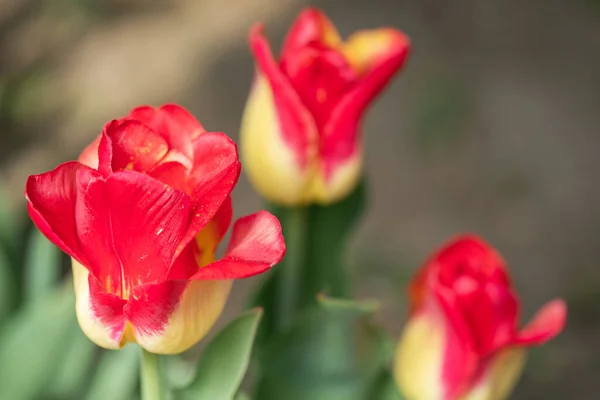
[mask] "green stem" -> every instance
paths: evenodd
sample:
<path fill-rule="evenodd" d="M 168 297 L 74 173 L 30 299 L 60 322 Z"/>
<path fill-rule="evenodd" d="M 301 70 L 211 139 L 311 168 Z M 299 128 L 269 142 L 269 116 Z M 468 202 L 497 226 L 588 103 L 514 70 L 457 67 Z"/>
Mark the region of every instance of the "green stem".
<path fill-rule="evenodd" d="M 304 254 L 304 248 L 306 239 L 307 223 L 307 207 L 296 207 L 287 209 L 285 220 L 283 222 L 283 227 L 287 250 L 286 249 L 285 263 L 282 267 L 278 284 L 278 320 L 280 330 L 289 327 L 298 307 L 299 301 L 299 293 Z"/>
<path fill-rule="evenodd" d="M 141 384 L 141 396 L 142 400 L 165 400 L 166 396 L 164 390 L 161 379 L 159 367 L 159 356 L 142 349 L 141 360 L 141 368 L 140 372 Z"/>

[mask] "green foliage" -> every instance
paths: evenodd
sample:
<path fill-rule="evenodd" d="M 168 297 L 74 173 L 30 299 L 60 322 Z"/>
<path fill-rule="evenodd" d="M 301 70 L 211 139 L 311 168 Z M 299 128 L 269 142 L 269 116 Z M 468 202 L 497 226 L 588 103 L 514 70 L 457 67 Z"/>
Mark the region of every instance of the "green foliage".
<path fill-rule="evenodd" d="M 35 399 L 37 395 L 46 385 L 52 377 L 56 367 L 56 361 L 62 357 L 69 342 L 68 332 L 73 315 L 74 301 L 71 286 L 67 285 L 50 292 L 40 301 L 30 304 L 5 324 L 0 334 L 0 398 L 17 400 L 22 399 Z"/>
<path fill-rule="evenodd" d="M 25 301 L 30 302 L 38 300 L 53 288 L 58 281 L 61 273 L 61 254 L 59 249 L 55 246 L 41 233 L 35 228 L 29 237 L 24 268 L 25 280 L 24 295 Z"/>
<path fill-rule="evenodd" d="M 381 345 L 374 336 L 361 336 L 360 332 L 365 323 L 370 323 L 368 316 L 376 310 L 377 304 L 371 301 L 357 302 L 335 299 L 319 296 L 317 302 L 296 319 L 294 325 L 287 331 L 273 338 L 259 357 L 262 377 L 257 389 L 256 398 L 263 400 L 279 399 L 344 400 L 362 400 L 368 398 L 368 394 L 372 389 L 375 374 L 385 367 L 376 349 Z"/>
<path fill-rule="evenodd" d="M 85 393 L 91 376 L 94 371 L 96 356 L 98 348 L 84 335 L 76 320 L 74 313 L 72 313 L 72 319 L 70 328 L 67 332 L 68 342 L 63 353 L 57 362 L 54 375 L 47 390 L 51 397 L 58 399 L 74 399 L 78 398 L 80 394 Z"/>
<path fill-rule="evenodd" d="M 139 368 L 140 348 L 134 345 L 127 345 L 123 349 L 116 351 L 105 351 L 100 361 L 89 389 L 88 393 L 85 397 L 86 400 L 103 400 L 107 399 L 116 400 L 131 400 L 137 392 Z"/>
<path fill-rule="evenodd" d="M 262 313 L 261 309 L 255 309 L 241 315 L 220 332 L 210 343 L 200 359 L 194 381 L 187 387 L 178 391 L 176 397 L 183 400 L 233 400 L 245 374 L 248 366 L 256 332 Z"/>
<path fill-rule="evenodd" d="M 2 326 L 3 321 L 10 313 L 14 307 L 16 294 L 15 286 L 16 280 L 12 271 L 9 258 L 7 254 L 0 250 L 0 326 Z"/>
<path fill-rule="evenodd" d="M 374 323 L 371 316 L 378 306 L 372 302 L 355 302 L 341 299 L 350 295 L 351 290 L 348 280 L 349 272 L 344 257 L 348 240 L 365 207 L 366 192 L 364 180 L 350 196 L 338 203 L 327 206 L 314 205 L 299 209 L 271 206 L 271 211 L 281 220 L 288 249 L 286 256 L 257 293 L 254 303 L 265 307 L 265 316 L 257 341 L 260 372 L 255 398 L 262 400 L 294 399 L 329 400 L 362 400 L 376 395 L 380 397 L 389 390 L 383 388 L 380 377 L 386 373 L 392 351 L 391 341 Z M 297 296 L 288 308 L 290 292 Z"/>
<path fill-rule="evenodd" d="M 296 311 L 314 304 L 316 296 L 320 291 L 336 297 L 346 297 L 350 290 L 348 282 L 349 271 L 344 263 L 345 245 L 352 231 L 364 211 L 366 200 L 366 185 L 364 179 L 348 198 L 329 206 L 312 205 L 300 210 L 273 205 L 269 206 L 270 211 L 281 220 L 288 251 L 282 262 L 275 267 L 256 294 L 252 301 L 252 305 L 264 307 L 264 316 L 257 337 L 257 345 L 260 349 L 263 343 L 284 325 L 281 311 L 282 299 L 290 295 L 288 285 L 281 285 L 285 274 L 289 274 L 291 266 L 299 271 L 293 271 L 295 287 L 291 289 L 295 297 L 292 301 L 294 308 L 287 311 L 291 319 Z M 289 246 L 298 244 L 302 247 L 298 249 Z M 304 221 L 296 221 L 299 213 Z M 294 227 L 289 223 L 295 219 Z"/>

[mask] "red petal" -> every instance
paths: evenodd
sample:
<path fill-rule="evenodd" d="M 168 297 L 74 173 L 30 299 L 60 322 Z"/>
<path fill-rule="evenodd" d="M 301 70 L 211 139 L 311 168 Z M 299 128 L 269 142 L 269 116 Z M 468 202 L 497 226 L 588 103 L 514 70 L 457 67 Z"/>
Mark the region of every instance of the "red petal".
<path fill-rule="evenodd" d="M 100 324 L 109 330 L 111 338 L 116 342 L 120 341 L 125 329 L 126 320 L 123 311 L 126 301 L 115 294 L 107 293 L 100 282 L 91 274 L 88 275 L 90 309 L 91 309 L 94 318 L 99 320 Z"/>
<path fill-rule="evenodd" d="M 72 257 L 85 264 L 86 258 L 80 246 L 77 235 L 75 220 L 75 206 L 77 194 L 76 177 L 77 171 L 82 170 L 94 171 L 78 162 L 68 162 L 60 165 L 54 170 L 38 175 L 33 175 L 28 178 L 26 185 L 25 196 L 28 201 L 28 210 L 31 218 L 40 231 L 52 242 Z"/>
<path fill-rule="evenodd" d="M 89 267 L 96 277 L 111 291 L 127 298 L 129 289 L 142 284 L 156 282 L 165 278 L 172 263 L 174 252 L 185 232 L 188 225 L 191 208 L 191 202 L 188 196 L 146 175 L 132 171 L 121 171 L 113 174 L 105 180 L 99 178 L 93 179 L 87 184 L 80 183 L 76 211 L 76 219 L 79 238 L 89 261 Z"/>
<path fill-rule="evenodd" d="M 445 288 L 441 288 L 434 293 L 443 313 L 443 318 L 447 321 L 446 338 L 446 343 L 442 376 L 445 385 L 447 398 L 457 398 L 466 388 L 473 378 L 477 370 L 479 360 L 471 332 L 453 293 Z"/>
<path fill-rule="evenodd" d="M 226 279 L 235 279 L 249 277 L 265 271 L 280 261 L 285 253 L 285 245 L 281 230 L 281 226 L 276 217 L 266 211 L 262 211 L 239 219 L 234 225 L 231 239 L 224 258 L 200 269 L 191 279 L 215 280 Z"/>
<path fill-rule="evenodd" d="M 130 113 L 127 118 L 137 120 L 141 122 L 160 134 L 167 142 L 170 148 L 183 154 L 191 160 L 192 154 L 191 142 L 195 139 L 205 130 L 195 117 L 190 114 L 187 110 L 180 106 L 175 104 L 166 104 L 156 109 L 148 106 L 144 106 L 133 109 Z"/>
<path fill-rule="evenodd" d="M 302 102 L 289 80 L 283 73 L 273 58 L 269 44 L 262 34 L 263 26 L 257 25 L 250 30 L 250 46 L 256 62 L 259 73 L 265 76 L 271 88 L 283 139 L 288 146 L 293 150 L 301 167 L 307 165 L 311 144 L 317 140 L 317 132 L 313 118 Z"/>
<path fill-rule="evenodd" d="M 186 280 L 202 267 L 213 262 L 214 260 L 216 248 L 228 230 L 232 217 L 232 204 L 231 197 L 228 197 L 219 209 L 212 220 L 196 235 L 194 241 L 190 243 L 176 259 L 169 272 L 168 279 L 173 280 Z"/>
<path fill-rule="evenodd" d="M 120 123 L 117 121 L 112 121 L 106 125 L 100 137 L 98 149 L 98 165 L 97 170 L 105 177 L 112 173 L 113 168 L 112 165 L 113 152 L 112 145 L 112 141 L 106 132 L 112 126 L 116 126 Z"/>
<path fill-rule="evenodd" d="M 215 215 L 232 191 L 239 177 L 240 169 L 236 145 L 226 134 L 211 132 L 200 135 L 194 143 L 194 166 L 190 174 L 188 182 L 188 193 L 192 193 L 195 204 L 193 217 L 185 237 L 182 241 L 178 250 L 178 255 L 183 249 Z"/>
<path fill-rule="evenodd" d="M 514 344 L 531 345 L 539 345 L 557 336 L 563 329 L 566 323 L 567 311 L 566 303 L 561 299 L 554 299 L 541 308 L 529 323 L 517 336 Z"/>
<path fill-rule="evenodd" d="M 170 162 L 162 162 L 153 169 L 147 174 L 170 186 L 176 189 L 189 194 L 188 192 L 188 175 L 189 169 L 180 163 L 175 161 Z"/>
<path fill-rule="evenodd" d="M 444 285 L 452 286 L 456 278 L 464 274 L 477 277 L 479 281 L 490 281 L 505 286 L 510 286 L 510 280 L 506 271 L 506 263 L 497 251 L 482 239 L 474 235 L 462 235 L 452 239 L 428 262 L 427 268 L 435 275 L 433 279 Z"/>
<path fill-rule="evenodd" d="M 146 172 L 150 170 L 163 159 L 169 150 L 168 144 L 162 136 L 138 121 L 129 120 L 121 123 L 117 126 L 111 126 L 106 131 L 106 136 L 110 137 L 112 148 L 112 169 L 116 171 L 125 169 Z"/>
<path fill-rule="evenodd" d="M 351 157 L 356 150 L 359 143 L 359 133 L 358 126 L 365 110 L 376 96 L 380 93 L 404 63 L 409 51 L 408 39 L 402 36 L 403 40 L 398 40 L 395 47 L 386 49 L 385 58 L 378 57 L 376 64 L 371 66 L 364 77 L 357 82 L 352 89 L 346 92 L 332 112 L 330 120 L 322 134 L 321 154 L 325 161 L 325 167 L 326 175 L 341 160 Z"/>
<path fill-rule="evenodd" d="M 314 42 L 321 43 L 330 46 L 334 46 L 342 42 L 335 27 L 323 12 L 318 9 L 313 7 L 309 7 L 302 11 L 298 16 L 292 26 L 289 30 L 282 47 L 281 58 L 283 60 L 289 56 L 293 56 L 296 51 Z"/>
<path fill-rule="evenodd" d="M 343 55 L 337 50 L 324 47 L 318 44 L 314 44 L 297 50 L 281 61 L 281 69 L 287 75 L 303 103 L 310 111 L 320 132 L 330 118 L 332 111 L 346 92 L 354 85 L 358 78 L 357 74 L 350 66 Z"/>
<path fill-rule="evenodd" d="M 124 309 L 124 314 L 134 327 L 135 332 L 145 335 L 154 335 L 162 332 L 169 321 L 169 319 L 175 310 L 188 283 L 187 281 L 167 281 L 155 284 L 148 284 L 136 287 L 132 292 L 132 295 Z"/>
<path fill-rule="evenodd" d="M 516 297 L 509 288 L 498 284 L 473 282 L 474 287 L 471 293 L 459 293 L 459 287 L 462 281 L 472 279 L 468 277 L 462 277 L 457 280 L 454 286 L 458 300 L 464 316 L 471 330 L 476 349 L 480 357 L 484 357 L 505 346 L 511 342 L 515 334 L 518 305 Z"/>

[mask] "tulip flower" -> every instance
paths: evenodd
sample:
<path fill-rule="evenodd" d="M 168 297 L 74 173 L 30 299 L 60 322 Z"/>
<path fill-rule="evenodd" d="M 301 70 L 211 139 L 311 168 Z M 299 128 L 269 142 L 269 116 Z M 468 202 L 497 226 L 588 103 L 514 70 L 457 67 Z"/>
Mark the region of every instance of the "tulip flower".
<path fill-rule="evenodd" d="M 300 14 L 287 35 L 279 59 L 274 59 L 261 25 L 251 28 L 249 41 L 256 64 L 257 74 L 246 106 L 241 129 L 242 160 L 251 182 L 264 197 L 278 204 L 290 206 L 316 203 L 328 204 L 344 198 L 355 188 L 361 176 L 363 151 L 359 132 L 362 116 L 366 109 L 404 63 L 409 51 L 409 39 L 399 31 L 389 28 L 359 31 L 343 41 L 333 25 L 323 13 L 313 8 L 308 8 Z"/>
<path fill-rule="evenodd" d="M 122 119 L 108 122 L 99 137 L 81 155 L 78 161 L 66 162 L 49 172 L 29 177 L 25 191 L 30 217 L 47 238 L 72 257 L 77 317 L 82 330 L 95 344 L 108 349 L 117 349 L 129 342 L 136 342 L 150 353 L 171 354 L 182 352 L 200 340 L 212 326 L 224 307 L 233 279 L 248 277 L 266 271 L 283 257 L 285 247 L 278 220 L 265 210 L 239 219 L 234 225 L 230 241 L 222 259 L 215 261 L 215 249 L 229 228 L 232 217 L 231 193 L 241 171 L 235 144 L 224 133 L 208 132 L 184 109 L 175 105 L 166 105 L 159 108 L 139 107 Z"/>
<path fill-rule="evenodd" d="M 560 333 L 566 322 L 566 304 L 561 300 L 554 300 L 546 304 L 523 329 L 518 329 L 519 300 L 511 284 L 504 261 L 496 251 L 480 239 L 473 236 L 462 236 L 445 246 L 425 264 L 412 281 L 409 289 L 411 305 L 410 315 L 397 348 L 395 363 L 395 376 L 397 384 L 407 400 L 502 400 L 509 396 L 522 371 L 527 347 L 542 344 Z"/>

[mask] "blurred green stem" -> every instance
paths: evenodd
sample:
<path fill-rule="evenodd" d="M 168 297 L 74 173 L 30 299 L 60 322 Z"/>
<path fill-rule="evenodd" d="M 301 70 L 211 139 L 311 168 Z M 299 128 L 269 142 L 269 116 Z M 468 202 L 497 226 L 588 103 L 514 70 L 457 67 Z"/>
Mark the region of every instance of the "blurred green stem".
<path fill-rule="evenodd" d="M 287 209 L 283 227 L 284 236 L 286 241 L 286 262 L 279 275 L 280 280 L 277 285 L 278 299 L 278 321 L 279 329 L 283 330 L 290 326 L 299 303 L 299 289 L 303 264 L 304 248 L 306 240 L 307 226 L 307 208 L 299 206 Z"/>
<path fill-rule="evenodd" d="M 142 348 L 140 376 L 141 380 L 141 396 L 142 400 L 164 400 L 167 398 L 161 377 L 159 367 L 159 355 L 148 352 Z"/>

